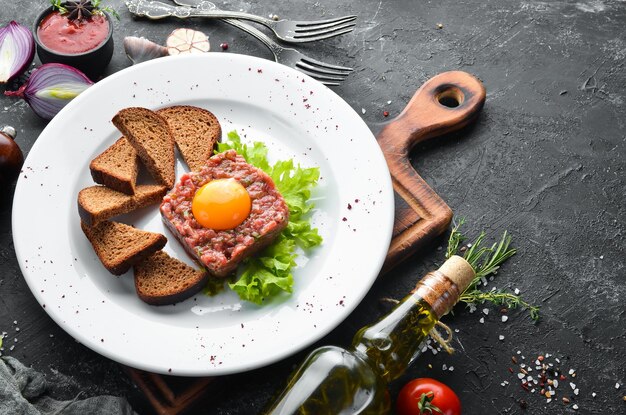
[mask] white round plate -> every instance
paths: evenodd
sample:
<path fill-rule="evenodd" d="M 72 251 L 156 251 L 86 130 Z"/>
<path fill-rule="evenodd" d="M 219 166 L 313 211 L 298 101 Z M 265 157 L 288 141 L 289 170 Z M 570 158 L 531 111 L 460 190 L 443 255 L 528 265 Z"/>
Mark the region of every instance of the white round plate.
<path fill-rule="evenodd" d="M 358 305 L 378 275 L 390 243 L 394 214 L 392 185 L 384 157 L 368 127 L 346 102 L 320 83 L 292 69 L 266 60 L 235 54 L 211 53 L 205 55 L 161 58 L 119 71 L 94 85 L 71 102 L 50 122 L 31 149 L 16 187 L 13 210 L 13 236 L 18 260 L 28 285 L 45 311 L 70 335 L 98 353 L 129 366 L 157 373 L 191 376 L 219 375 L 240 372 L 267 365 L 305 348 L 335 328 Z M 135 294 L 132 270 L 118 278 L 105 271 L 81 229 L 77 208 L 77 192 L 93 184 L 88 163 L 121 136 L 110 120 L 122 107 L 139 106 L 153 109 L 180 104 L 196 105 L 212 111 L 221 122 L 224 134 L 236 129 L 245 142 L 262 141 L 268 146 L 271 160 L 291 158 L 305 167 L 319 166 L 322 177 L 313 196 L 316 206 L 312 218 L 324 239 L 323 245 L 299 257 L 293 292 L 262 306 L 243 302 L 230 290 L 211 297 L 201 293 L 177 305 L 155 307 L 142 302 Z M 156 205 L 116 220 L 168 236 L 165 251 L 189 264 L 193 264 L 173 235 L 165 229 Z M 184 165 L 178 160 L 177 176 L 184 172 Z"/>

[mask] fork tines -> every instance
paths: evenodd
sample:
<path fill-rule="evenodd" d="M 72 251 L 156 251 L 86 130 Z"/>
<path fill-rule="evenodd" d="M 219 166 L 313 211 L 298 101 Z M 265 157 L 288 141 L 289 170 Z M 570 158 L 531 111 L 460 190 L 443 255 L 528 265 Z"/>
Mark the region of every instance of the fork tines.
<path fill-rule="evenodd" d="M 332 86 L 336 86 L 348 76 L 353 69 L 318 61 L 308 57 L 303 57 L 295 65 L 298 70 L 327 85 Z"/>
<path fill-rule="evenodd" d="M 301 40 L 314 41 L 326 39 L 348 33 L 352 31 L 356 25 L 355 21 L 358 16 L 343 16 L 345 17 L 316 21 L 303 21 L 295 22 L 295 28 L 293 38 Z"/>

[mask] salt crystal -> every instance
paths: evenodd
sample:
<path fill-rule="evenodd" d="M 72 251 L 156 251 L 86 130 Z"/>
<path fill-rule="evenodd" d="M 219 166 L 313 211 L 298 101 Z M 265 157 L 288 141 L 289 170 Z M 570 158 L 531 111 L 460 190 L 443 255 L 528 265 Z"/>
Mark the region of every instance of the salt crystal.
<path fill-rule="evenodd" d="M 521 364 L 520 365 L 521 368 L 525 368 L 527 366 L 523 363 Z"/>
<path fill-rule="evenodd" d="M 451 366 L 447 369 L 450 371 L 454 371 L 454 366 Z"/>
<path fill-rule="evenodd" d="M 603 254 L 602 256 L 601 254 L 599 258 L 602 260 L 604 258 Z"/>
<path fill-rule="evenodd" d="M 458 329 L 454 329 L 455 334 L 456 333 L 459 333 L 461 331 Z"/>
<path fill-rule="evenodd" d="M 502 341 L 504 340 L 505 336 L 501 335 L 499 335 L 499 340 Z"/>
<path fill-rule="evenodd" d="M 576 389 L 576 385 L 574 383 L 570 382 L 569 384 L 572 390 Z"/>
<path fill-rule="evenodd" d="M 618 383 L 615 384 L 615 389 L 619 389 L 620 388 L 620 384 Z"/>
<path fill-rule="evenodd" d="M 422 348 L 422 353 L 426 352 L 428 348 L 429 347 L 425 346 Z"/>
<path fill-rule="evenodd" d="M 555 358 L 556 363 L 559 363 L 560 365 L 561 361 L 557 358 Z"/>
<path fill-rule="evenodd" d="M 390 100 L 388 101 L 387 102 L 388 105 L 392 103 L 392 101 Z"/>
<path fill-rule="evenodd" d="M 9 349 L 10 351 L 14 350 L 15 346 L 13 344 Z"/>
<path fill-rule="evenodd" d="M 516 352 L 519 356 L 521 353 L 521 351 L 519 350 Z"/>
<path fill-rule="evenodd" d="M 514 291 L 515 295 L 519 295 L 520 294 L 520 290 L 517 288 L 516 287 Z"/>
<path fill-rule="evenodd" d="M 531 393 L 533 393 L 537 390 L 533 388 L 532 390 L 531 388 Z"/>
<path fill-rule="evenodd" d="M 18 323 L 17 320 L 14 320 L 13 323 L 15 325 L 19 324 Z"/>
<path fill-rule="evenodd" d="M 595 392 L 592 392 L 592 397 L 595 398 L 597 396 Z"/>
<path fill-rule="evenodd" d="M 447 365 L 445 364 L 443 364 L 442 369 L 443 370 L 445 370 L 443 371 L 447 370 Z"/>
<path fill-rule="evenodd" d="M 435 355 L 437 354 L 437 350 L 433 349 L 432 350 L 432 354 Z"/>
<path fill-rule="evenodd" d="M 558 380 L 554 379 L 556 380 L 553 380 L 553 384 L 554 388 L 558 388 Z"/>
<path fill-rule="evenodd" d="M 501 317 L 502 321 L 502 322 L 506 322 L 508 320 L 508 316 L 504 315 Z"/>
<path fill-rule="evenodd" d="M 527 376 L 526 380 L 529 382 L 532 382 L 533 380 L 532 376 Z"/>
<path fill-rule="evenodd" d="M 575 391 L 573 391 L 575 395 L 579 395 L 579 389 L 577 388 L 575 389 L 573 390 Z"/>
<path fill-rule="evenodd" d="M 576 404 L 575 403 L 572 407 L 572 409 L 577 410 L 579 409 L 578 405 Z"/>
<path fill-rule="evenodd" d="M 486 315 L 490 314 L 489 313 L 489 309 L 485 308 L 481 311 Z"/>
<path fill-rule="evenodd" d="M 571 375 L 576 372 L 575 371 L 574 369 L 570 369 L 568 373 L 570 374 L 568 375 Z"/>
<path fill-rule="evenodd" d="M 365 114 L 366 113 L 366 109 L 364 108 L 362 108 L 361 112 L 362 110 L 362 114 Z"/>
<path fill-rule="evenodd" d="M 546 402 L 547 403 L 549 403 L 553 400 L 550 398 L 548 398 Z"/>
<path fill-rule="evenodd" d="M 518 379 L 522 380 L 523 378 L 524 380 L 525 375 L 522 373 L 518 373 Z"/>
<path fill-rule="evenodd" d="M 480 323 L 483 324 L 484 324 L 484 317 L 481 317 L 479 320 Z"/>

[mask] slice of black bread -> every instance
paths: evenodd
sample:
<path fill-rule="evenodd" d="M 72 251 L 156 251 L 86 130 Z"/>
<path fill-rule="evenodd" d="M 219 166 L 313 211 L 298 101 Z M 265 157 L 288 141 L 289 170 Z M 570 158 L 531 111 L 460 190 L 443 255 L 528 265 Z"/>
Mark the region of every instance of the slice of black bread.
<path fill-rule="evenodd" d="M 143 163 L 156 181 L 170 188 L 175 184 L 175 155 L 174 140 L 168 124 L 162 117 L 149 109 L 137 107 L 131 107 L 120 110 L 112 119 L 113 124 L 119 129 L 136 151 Z"/>
<path fill-rule="evenodd" d="M 160 203 L 167 190 L 166 186 L 156 185 L 138 185 L 135 190 L 135 194 L 131 196 L 111 189 L 105 186 L 93 186 L 80 190 L 78 197 L 78 210 L 82 221 L 91 226 L 115 216 L 130 212 L 143 207 L 153 204 Z"/>
<path fill-rule="evenodd" d="M 89 226 L 81 221 L 81 228 L 91 243 L 98 257 L 107 270 L 115 275 L 120 275 L 126 272 L 132 266 L 165 246 L 167 240 L 165 236 L 160 234 L 140 230 L 128 225 L 111 221 L 105 221 L 95 226 Z"/>
<path fill-rule="evenodd" d="M 172 106 L 158 110 L 157 113 L 167 121 L 179 151 L 186 163 L 192 171 L 199 171 L 205 164 L 207 159 L 213 155 L 213 150 L 216 143 L 221 140 L 222 130 L 219 122 L 213 113 L 202 108 L 191 106 Z"/>
<path fill-rule="evenodd" d="M 136 151 L 128 142 L 125 137 L 121 137 L 112 145 L 90 162 L 90 169 L 92 177 L 95 182 L 106 186 L 112 189 L 129 195 L 133 195 L 135 191 L 135 187 L 138 171 L 138 159 Z"/>
<path fill-rule="evenodd" d="M 152 305 L 166 305 L 182 301 L 192 296 L 202 289 L 207 282 L 208 276 L 206 272 L 195 269 L 161 251 L 157 251 L 134 266 L 134 275 L 136 291 L 141 300 Z"/>

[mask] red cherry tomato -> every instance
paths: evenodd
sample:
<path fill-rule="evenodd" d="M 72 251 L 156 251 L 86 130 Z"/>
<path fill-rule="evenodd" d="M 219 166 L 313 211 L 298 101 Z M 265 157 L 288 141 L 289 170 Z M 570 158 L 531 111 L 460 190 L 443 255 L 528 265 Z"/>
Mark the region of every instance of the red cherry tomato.
<path fill-rule="evenodd" d="M 436 380 L 429 378 L 418 378 L 407 383 L 401 390 L 398 395 L 396 405 L 397 415 L 461 415 L 461 405 L 458 397 L 453 390 L 446 385 Z M 437 407 L 441 412 L 426 409 L 429 405 Z M 422 410 L 420 410 L 420 401 L 422 404 Z"/>

